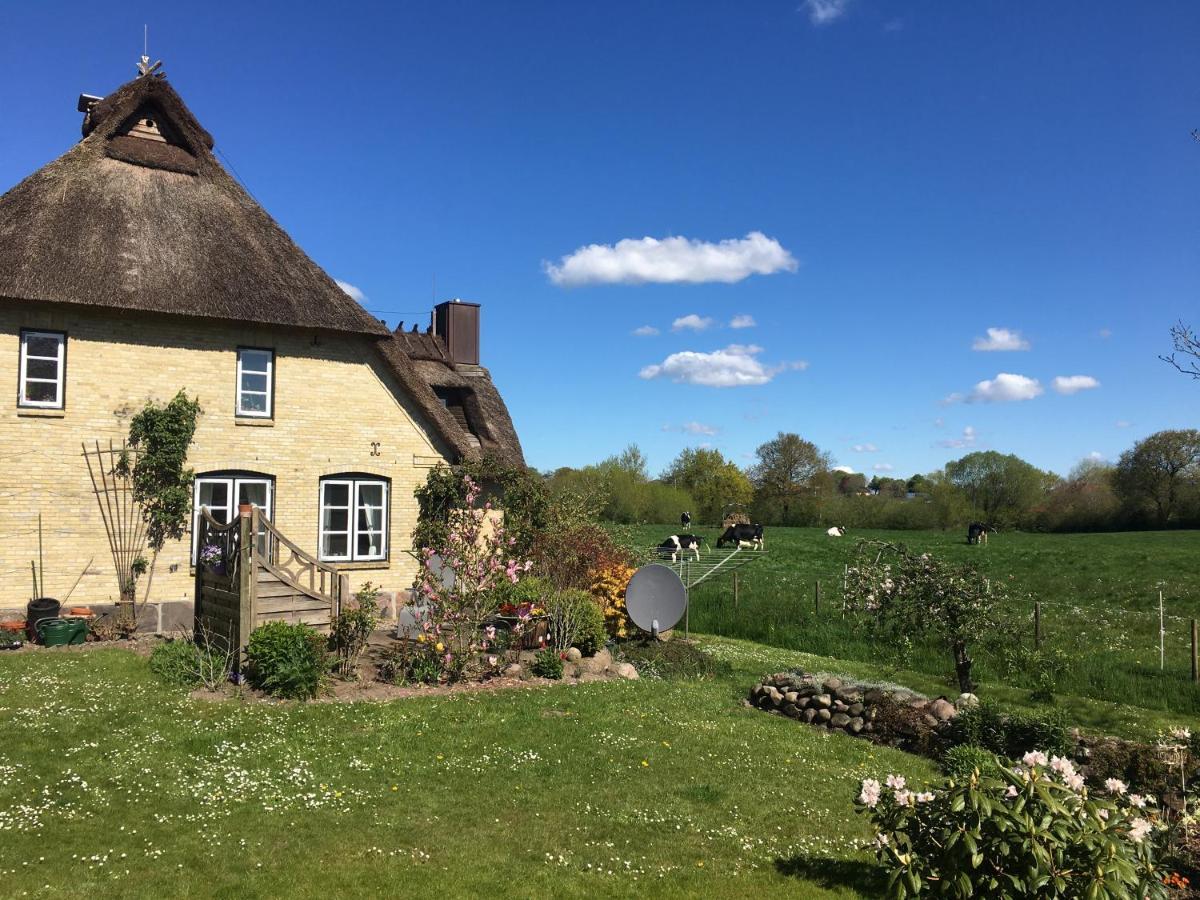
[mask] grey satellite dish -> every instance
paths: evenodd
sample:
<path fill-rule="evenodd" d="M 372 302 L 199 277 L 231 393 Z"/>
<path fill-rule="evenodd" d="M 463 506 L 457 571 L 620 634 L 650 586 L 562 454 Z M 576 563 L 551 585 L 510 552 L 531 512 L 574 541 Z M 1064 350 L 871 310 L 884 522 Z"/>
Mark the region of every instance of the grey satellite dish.
<path fill-rule="evenodd" d="M 687 593 L 683 583 L 676 572 L 667 566 L 655 563 L 643 566 L 635 572 L 626 589 L 626 612 L 639 629 L 653 633 L 665 632 L 673 628 L 683 616 L 687 608 Z"/>

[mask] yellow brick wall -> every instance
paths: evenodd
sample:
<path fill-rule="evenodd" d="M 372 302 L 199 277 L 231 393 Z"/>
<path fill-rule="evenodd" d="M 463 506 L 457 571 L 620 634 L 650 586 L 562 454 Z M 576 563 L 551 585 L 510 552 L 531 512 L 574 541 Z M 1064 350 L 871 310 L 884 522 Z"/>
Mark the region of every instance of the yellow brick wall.
<path fill-rule="evenodd" d="M 181 388 L 199 399 L 203 409 L 188 462 L 197 473 L 238 468 L 275 476 L 275 523 L 286 536 L 315 556 L 318 537 L 318 481 L 323 475 L 360 471 L 391 478 L 389 562 L 357 564 L 350 573 L 353 588 L 368 580 L 390 591 L 409 587 L 416 565 L 408 553 L 417 512 L 413 491 L 446 451 L 373 351 L 369 338 L 297 329 L 227 324 L 151 314 L 0 301 L 0 379 L 8 379 L 9 393 L 0 404 L 0 608 L 24 606 L 33 590 L 29 562 L 38 556 L 37 515 L 42 513 L 46 594 L 62 599 L 82 573 L 70 605 L 115 601 L 118 593 L 114 564 L 80 444 L 126 437 L 129 417 L 151 399 L 167 401 Z M 65 410 L 60 413 L 31 413 L 16 406 L 20 328 L 43 328 L 67 332 Z M 237 346 L 273 347 L 276 351 L 274 422 L 248 425 L 235 418 Z M 191 600 L 190 540 L 168 543 L 156 561 L 149 594 L 152 601 Z M 145 575 L 139 583 L 139 600 L 146 588 Z"/>

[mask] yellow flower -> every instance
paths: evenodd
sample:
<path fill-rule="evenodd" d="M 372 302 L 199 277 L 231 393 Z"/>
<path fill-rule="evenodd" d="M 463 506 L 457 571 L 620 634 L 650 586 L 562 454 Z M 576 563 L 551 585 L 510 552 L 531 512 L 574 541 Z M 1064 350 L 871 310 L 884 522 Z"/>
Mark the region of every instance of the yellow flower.
<path fill-rule="evenodd" d="M 424 634 L 418 634 L 417 639 L 418 643 L 423 643 L 427 640 Z"/>
<path fill-rule="evenodd" d="M 647 767 L 649 766 L 649 762 L 647 760 L 643 760 L 641 763 L 642 767 Z"/>
<path fill-rule="evenodd" d="M 444 651 L 444 646 L 442 642 L 438 642 L 435 646 L 435 650 L 440 653 Z"/>

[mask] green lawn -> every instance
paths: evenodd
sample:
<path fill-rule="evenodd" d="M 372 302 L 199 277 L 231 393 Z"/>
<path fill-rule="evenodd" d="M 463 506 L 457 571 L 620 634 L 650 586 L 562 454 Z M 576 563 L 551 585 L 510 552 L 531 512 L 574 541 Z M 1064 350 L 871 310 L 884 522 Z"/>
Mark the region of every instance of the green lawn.
<path fill-rule="evenodd" d="M 1044 647 L 1061 649 L 1072 665 L 1059 682 L 1061 692 L 1183 713 L 1200 713 L 1200 691 L 1190 681 L 1190 618 L 1200 616 L 1200 531 L 1065 535 L 1006 533 L 992 536 L 988 546 L 968 547 L 961 532 L 853 531 L 845 538 L 830 538 L 819 528 L 768 528 L 765 557 L 740 571 L 741 588 L 738 607 L 734 608 L 730 578 L 717 579 L 693 592 L 691 625 L 697 629 L 840 658 L 876 661 L 890 657 L 890 648 L 876 646 L 855 623 L 840 620 L 842 568 L 852 560 L 857 538 L 890 540 L 952 560 L 973 561 L 997 583 L 1004 583 L 1014 598 L 1011 611 L 1027 645 L 1033 645 L 1033 602 L 1042 602 Z M 977 653 L 980 678 L 1030 687 L 1030 672 L 1008 668 L 998 654 Z M 932 675 L 949 671 L 941 652 L 918 647 L 911 657 L 894 662 Z M 676 529 L 666 525 L 633 528 L 636 542 L 649 548 Z M 1166 668 L 1159 670 L 1158 590 L 1164 594 Z M 815 582 L 822 584 L 823 615 L 814 615 Z M 715 543 L 718 529 L 692 528 Z"/>
<path fill-rule="evenodd" d="M 862 776 L 897 770 L 920 782 L 935 771 L 923 760 L 742 707 L 741 700 L 755 676 L 796 661 L 797 654 L 721 642 L 736 674 L 712 681 L 643 681 L 548 687 L 373 703 L 286 705 L 197 701 L 152 679 L 145 659 L 117 648 L 9 654 L 0 657 L 0 888 L 4 896 L 136 896 L 321 897 L 337 895 L 572 897 L 611 896 L 873 896 L 869 857 L 855 848 L 869 834 L 850 803 Z"/>

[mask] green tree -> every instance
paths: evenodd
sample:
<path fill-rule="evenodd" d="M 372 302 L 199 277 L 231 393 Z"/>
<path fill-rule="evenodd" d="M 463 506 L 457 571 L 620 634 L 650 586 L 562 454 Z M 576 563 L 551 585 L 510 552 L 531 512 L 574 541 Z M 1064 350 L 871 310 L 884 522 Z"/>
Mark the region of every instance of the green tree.
<path fill-rule="evenodd" d="M 995 451 L 977 451 L 947 464 L 945 470 L 947 480 L 962 491 L 971 505 L 988 525 L 1013 525 L 1020 521 L 1044 495 L 1047 485 L 1047 474 L 1012 454 L 1005 455 Z"/>
<path fill-rule="evenodd" d="M 758 461 L 751 469 L 750 476 L 760 499 L 782 508 L 782 523 L 787 524 L 790 520 L 792 508 L 798 498 L 813 491 L 815 478 L 831 468 L 831 458 L 814 444 L 793 433 L 779 432 L 775 438 L 759 446 L 756 451 Z"/>
<path fill-rule="evenodd" d="M 1200 431 L 1193 429 L 1159 431 L 1140 441 L 1121 455 L 1114 474 L 1113 484 L 1119 496 L 1130 506 L 1148 506 L 1153 509 L 1159 527 L 1165 527 L 1184 498 L 1195 491 L 1200 475 Z"/>
<path fill-rule="evenodd" d="M 731 504 L 748 505 L 754 497 L 754 487 L 747 475 L 733 462 L 725 459 L 718 449 L 685 448 L 663 473 L 660 480 L 684 490 L 693 498 L 696 507 L 693 511 L 697 522 L 719 524 L 726 506 Z"/>

